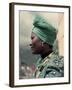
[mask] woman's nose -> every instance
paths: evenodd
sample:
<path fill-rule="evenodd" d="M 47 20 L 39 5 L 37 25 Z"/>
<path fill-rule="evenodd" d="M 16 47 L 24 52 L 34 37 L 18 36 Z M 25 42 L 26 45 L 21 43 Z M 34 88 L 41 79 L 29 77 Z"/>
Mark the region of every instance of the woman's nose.
<path fill-rule="evenodd" d="M 29 46 L 32 46 L 32 44 L 29 44 Z"/>

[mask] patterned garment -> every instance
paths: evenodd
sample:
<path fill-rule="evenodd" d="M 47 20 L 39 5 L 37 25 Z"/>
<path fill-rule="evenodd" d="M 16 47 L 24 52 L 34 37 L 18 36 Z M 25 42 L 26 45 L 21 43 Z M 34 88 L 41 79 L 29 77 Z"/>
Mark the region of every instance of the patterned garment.
<path fill-rule="evenodd" d="M 46 57 L 42 60 L 43 59 L 39 59 L 36 65 L 36 69 L 34 75 L 35 78 L 40 78 L 53 77 L 64 77 L 64 60 L 63 56 L 59 56 L 56 54 L 52 53 Z"/>

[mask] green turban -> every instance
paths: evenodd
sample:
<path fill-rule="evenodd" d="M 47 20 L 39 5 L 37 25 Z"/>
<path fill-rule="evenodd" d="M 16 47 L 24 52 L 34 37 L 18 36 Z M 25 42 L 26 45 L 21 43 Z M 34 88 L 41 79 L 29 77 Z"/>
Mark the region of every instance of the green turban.
<path fill-rule="evenodd" d="M 37 36 L 38 37 L 43 41 L 51 45 L 53 45 L 54 41 L 55 41 L 57 32 L 55 28 L 50 24 L 47 22 L 46 21 L 46 20 L 39 16 L 36 16 L 36 17 L 33 23 L 34 27 L 32 30 L 32 32 L 36 34 Z"/>

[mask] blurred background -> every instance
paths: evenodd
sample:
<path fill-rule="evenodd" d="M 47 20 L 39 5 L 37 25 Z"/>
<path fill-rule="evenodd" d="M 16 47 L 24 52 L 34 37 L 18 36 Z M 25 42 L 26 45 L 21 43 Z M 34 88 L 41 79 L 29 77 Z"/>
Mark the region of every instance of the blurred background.
<path fill-rule="evenodd" d="M 31 11 L 33 12 L 29 11 L 25 11 L 21 10 L 23 11 L 19 11 L 19 79 L 27 79 L 32 78 L 32 74 L 34 73 L 35 68 L 35 64 L 40 56 L 38 55 L 33 55 L 30 48 L 29 44 L 31 43 L 31 33 L 33 26 L 33 21 L 36 15 L 40 15 L 48 22 L 58 30 L 57 38 L 58 42 L 58 45 L 59 53 L 62 57 L 64 54 L 64 13 L 61 13 L 57 12 L 59 13 L 53 12 L 54 13 L 50 12 L 39 12 L 35 11 L 37 12 L 33 11 L 35 12 Z"/>

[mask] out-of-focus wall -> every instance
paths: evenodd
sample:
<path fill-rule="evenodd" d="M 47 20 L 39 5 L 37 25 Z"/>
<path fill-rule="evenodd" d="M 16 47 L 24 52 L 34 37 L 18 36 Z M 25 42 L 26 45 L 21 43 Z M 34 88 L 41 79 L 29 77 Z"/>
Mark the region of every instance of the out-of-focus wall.
<path fill-rule="evenodd" d="M 59 55 L 64 56 L 64 14 L 60 15 L 59 16 L 59 22 L 58 27 L 59 25 L 58 29 L 58 33 L 57 37 L 58 41 L 59 53 Z"/>

